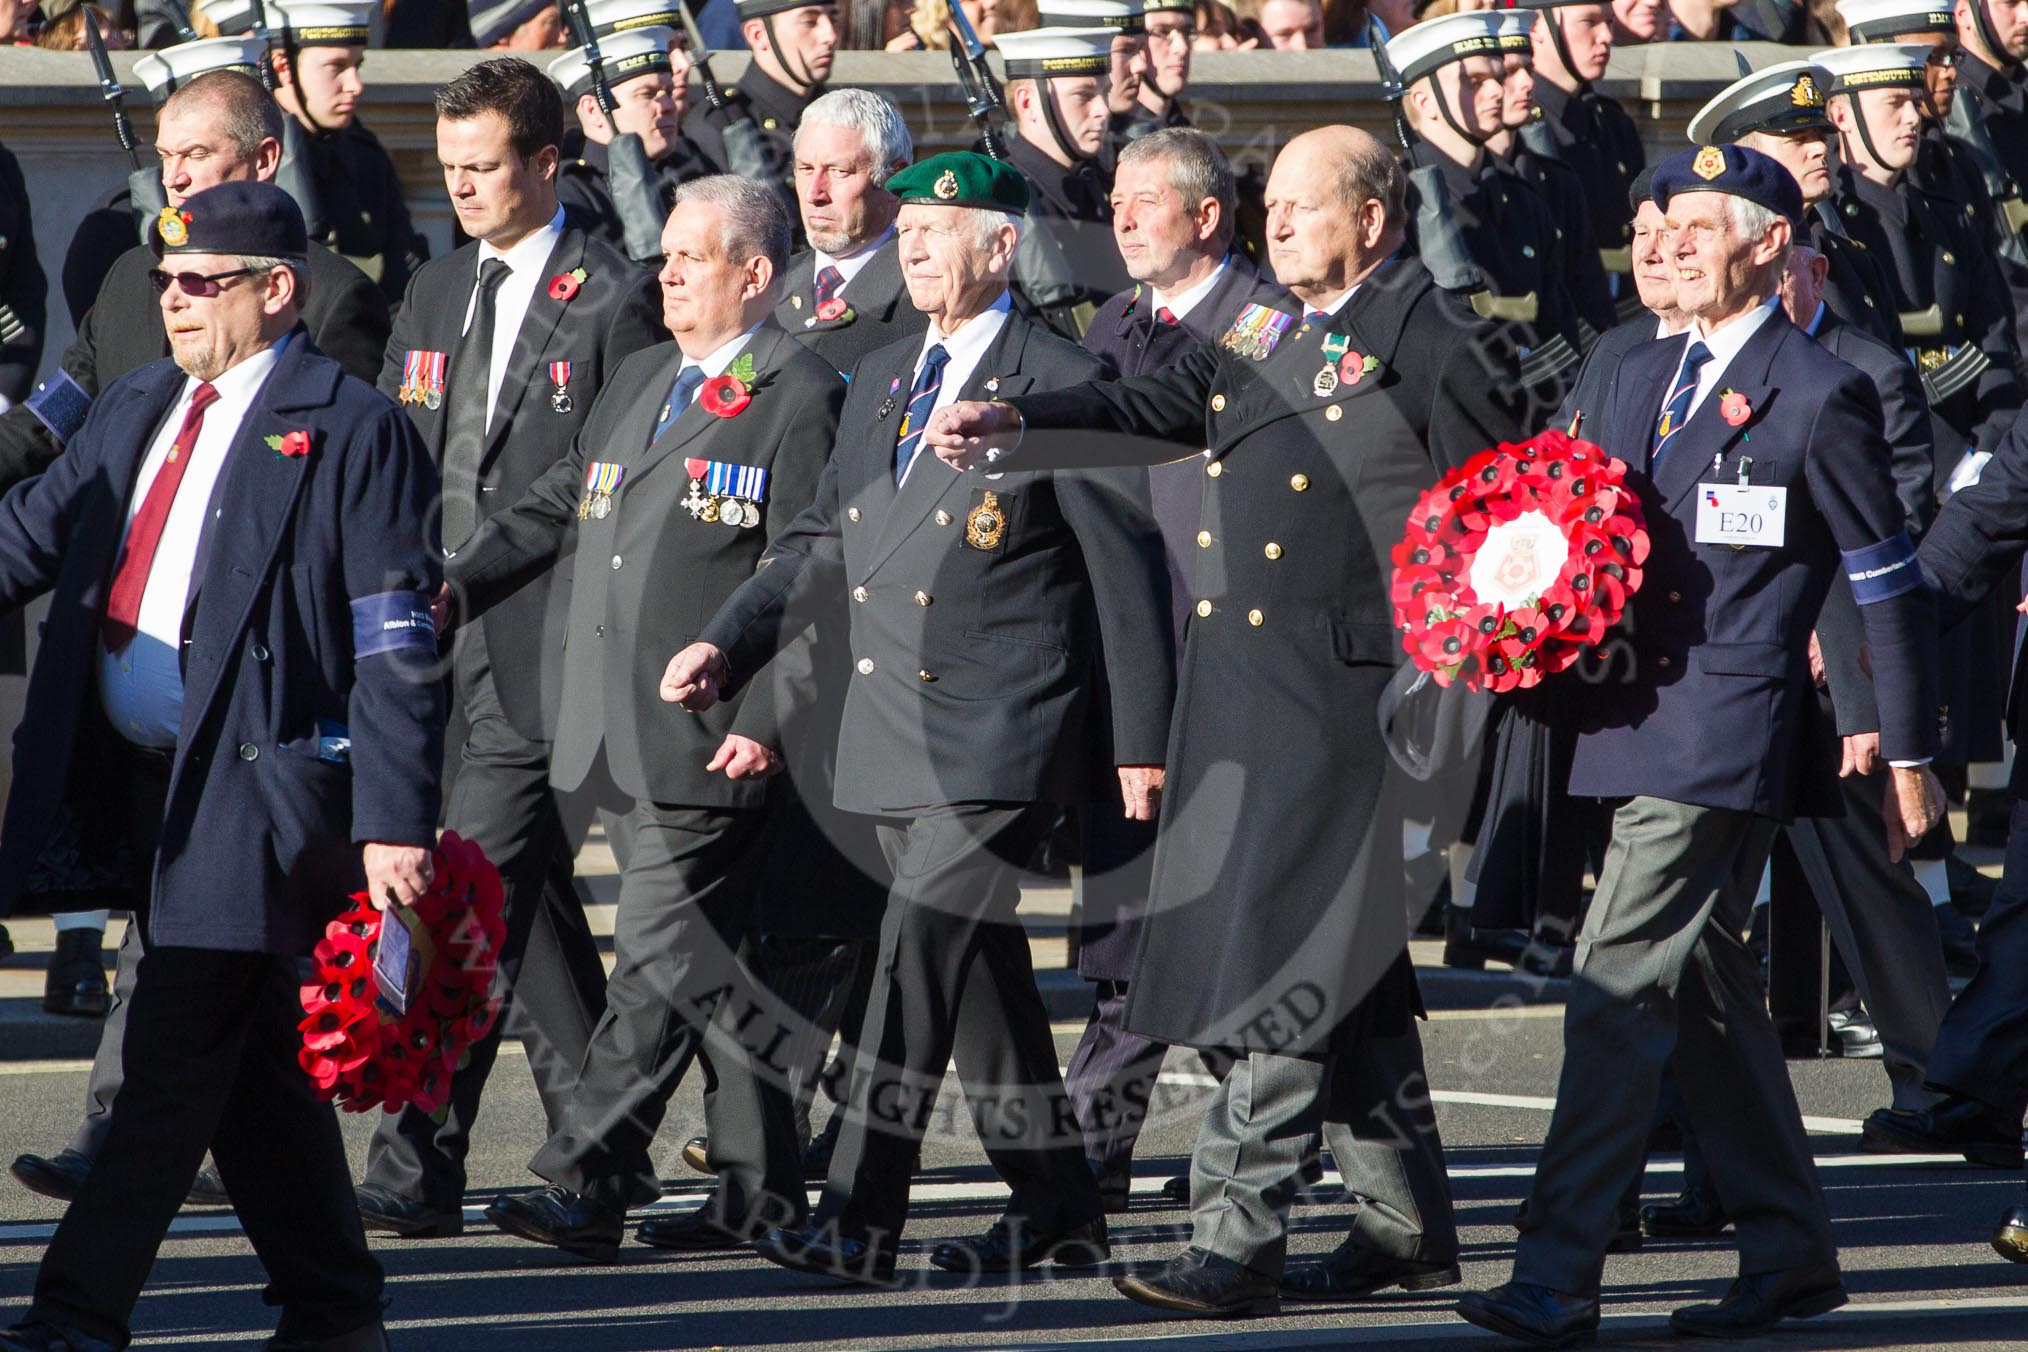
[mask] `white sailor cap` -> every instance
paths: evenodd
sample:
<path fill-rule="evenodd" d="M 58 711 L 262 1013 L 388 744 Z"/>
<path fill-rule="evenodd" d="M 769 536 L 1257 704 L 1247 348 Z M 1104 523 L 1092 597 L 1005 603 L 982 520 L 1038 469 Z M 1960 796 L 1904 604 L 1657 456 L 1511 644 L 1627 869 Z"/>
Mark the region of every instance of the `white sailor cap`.
<path fill-rule="evenodd" d="M 234 36 L 251 31 L 254 25 L 254 12 L 252 0 L 199 0 L 194 7 L 194 14 L 203 17 L 223 35 Z"/>
<path fill-rule="evenodd" d="M 1869 89 L 1922 87 L 1925 83 L 1925 67 L 1932 49 L 1924 44 L 1864 44 L 1856 46 L 1828 49 L 1812 54 L 1810 61 L 1828 74 L 1832 82 L 1827 94 L 1854 93 Z"/>
<path fill-rule="evenodd" d="M 556 4 L 556 0 L 496 0 L 498 2 L 481 6 L 475 5 L 470 9 L 470 24 L 476 48 L 486 49 L 510 35 L 522 25 Z"/>
<path fill-rule="evenodd" d="M 1111 67 L 1111 50 L 1115 29 L 1083 27 L 1048 27 L 996 35 L 994 40 L 1006 63 L 1006 79 L 1065 77 L 1108 74 Z"/>
<path fill-rule="evenodd" d="M 1881 41 L 1902 35 L 1922 33 L 1955 33 L 1952 3 L 1935 0 L 1837 0 L 1836 12 L 1847 24 L 1853 44 Z"/>
<path fill-rule="evenodd" d="M 1497 35 L 1500 48 L 1505 53 L 1526 53 L 1532 50 L 1532 33 L 1538 18 L 1537 11 L 1523 7 L 1492 11 L 1500 18 Z"/>
<path fill-rule="evenodd" d="M 662 27 L 682 32 L 682 16 L 677 7 L 678 0 L 586 0 L 585 13 L 594 33 L 601 41 L 611 33 L 650 27 Z"/>
<path fill-rule="evenodd" d="M 616 87 L 626 81 L 645 74 L 673 72 L 673 65 L 669 53 L 674 34 L 669 28 L 656 26 L 615 33 L 598 41 L 605 76 L 609 87 Z M 591 67 L 584 48 L 576 48 L 546 66 L 548 75 L 562 90 L 568 100 L 574 101 L 595 88 Z"/>
<path fill-rule="evenodd" d="M 158 104 L 177 88 L 200 75 L 216 70 L 230 69 L 255 77 L 265 48 L 257 38 L 241 35 L 188 42 L 144 54 L 135 63 L 134 72 Z"/>
<path fill-rule="evenodd" d="M 373 21 L 380 9 L 376 0 L 267 0 L 270 34 L 277 45 L 303 46 L 365 46 L 369 43 Z"/>
<path fill-rule="evenodd" d="M 1498 57 L 1503 53 L 1499 35 L 1504 23 L 1499 11 L 1484 10 L 1454 13 L 1419 22 L 1385 42 L 1385 54 L 1404 89 L 1447 64 L 1476 56 Z"/>
<path fill-rule="evenodd" d="M 1798 60 L 1778 63 L 1740 78 L 1705 104 L 1688 124 L 1687 140 L 1700 145 L 1735 141 L 1741 136 L 1755 131 L 1783 135 L 1830 129 L 1831 124 L 1824 109 L 1832 78 L 1820 65 Z"/>
<path fill-rule="evenodd" d="M 1126 33 L 1145 32 L 1144 7 L 1141 0 L 1038 0 L 1039 26 L 1080 28 L 1103 27 Z"/>

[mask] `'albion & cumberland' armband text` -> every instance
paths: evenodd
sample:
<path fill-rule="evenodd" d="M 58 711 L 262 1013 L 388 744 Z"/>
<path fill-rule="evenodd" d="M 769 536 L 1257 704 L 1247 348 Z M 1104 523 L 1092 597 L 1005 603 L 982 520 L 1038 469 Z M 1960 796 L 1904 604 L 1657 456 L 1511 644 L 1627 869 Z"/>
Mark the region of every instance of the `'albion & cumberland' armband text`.
<path fill-rule="evenodd" d="M 1907 532 L 1903 531 L 1892 538 L 1858 550 L 1842 552 L 1845 568 L 1856 602 L 1861 605 L 1880 603 L 1921 587 L 1923 579 L 1915 548 Z"/>
<path fill-rule="evenodd" d="M 402 649 L 416 649 L 435 654 L 436 638 L 428 597 L 420 591 L 393 591 L 351 600 L 353 643 L 355 661 L 379 654 Z"/>

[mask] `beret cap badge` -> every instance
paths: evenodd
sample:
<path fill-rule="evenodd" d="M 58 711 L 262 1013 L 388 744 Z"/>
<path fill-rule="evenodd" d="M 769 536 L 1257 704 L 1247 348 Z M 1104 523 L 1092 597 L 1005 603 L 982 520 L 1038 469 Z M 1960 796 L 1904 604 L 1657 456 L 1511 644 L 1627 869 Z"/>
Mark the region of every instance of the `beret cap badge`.
<path fill-rule="evenodd" d="M 1716 179 L 1725 172 L 1726 164 L 1722 150 L 1716 146 L 1705 146 L 1699 151 L 1692 164 L 1692 170 L 1698 177 L 1707 181 Z"/>
<path fill-rule="evenodd" d="M 165 206 L 158 214 L 157 228 L 162 241 L 169 247 L 180 247 L 188 241 L 188 230 L 185 216 L 175 207 Z"/>
<path fill-rule="evenodd" d="M 959 186 L 955 173 L 947 169 L 935 180 L 932 190 L 935 196 L 939 199 L 947 201 L 956 197 L 959 192 Z"/>

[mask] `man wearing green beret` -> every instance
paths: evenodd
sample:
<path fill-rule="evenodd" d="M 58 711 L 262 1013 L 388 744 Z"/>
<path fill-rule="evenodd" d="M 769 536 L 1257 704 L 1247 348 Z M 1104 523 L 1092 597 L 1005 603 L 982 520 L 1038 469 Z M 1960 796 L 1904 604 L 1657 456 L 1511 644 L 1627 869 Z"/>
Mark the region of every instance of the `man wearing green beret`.
<path fill-rule="evenodd" d="M 1109 1257 L 1106 1227 L 1019 923 L 1013 861 L 1028 859 L 1064 809 L 1090 801 L 1094 786 L 1116 780 L 1097 807 L 1150 820 L 1159 798 L 1172 688 L 1166 559 L 1148 507 L 1147 475 L 1130 469 L 963 477 L 921 450 L 930 413 L 953 402 L 1069 387 L 1099 375 L 1100 361 L 1011 309 L 1008 286 L 1029 194 L 1018 171 L 977 154 L 939 154 L 890 177 L 905 286 L 930 328 L 872 351 L 853 370 L 837 443 L 812 507 L 775 539 L 754 573 L 667 667 L 661 696 L 699 712 L 746 683 L 797 634 L 785 612 L 830 594 L 845 601 L 854 665 L 836 750 L 836 806 L 874 817 L 894 877 L 844 1130 L 811 1226 L 770 1232 L 757 1247 L 772 1263 L 870 1285 L 891 1280 L 914 1166 L 946 1067 L 956 1060 L 984 1146 L 1012 1194 L 1006 1213 L 982 1236 L 938 1245 L 930 1262 L 959 1273 L 1017 1272 L 1045 1261 L 1085 1267 Z"/>

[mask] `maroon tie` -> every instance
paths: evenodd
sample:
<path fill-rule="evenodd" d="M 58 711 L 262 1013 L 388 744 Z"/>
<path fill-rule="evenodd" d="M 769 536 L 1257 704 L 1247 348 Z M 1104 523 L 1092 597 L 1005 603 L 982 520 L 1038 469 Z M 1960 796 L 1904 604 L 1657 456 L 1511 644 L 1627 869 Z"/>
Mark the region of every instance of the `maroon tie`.
<path fill-rule="evenodd" d="M 1173 326 L 1178 323 L 1177 318 L 1169 308 L 1165 306 L 1157 309 L 1156 318 L 1160 324 L 1167 326 Z"/>
<path fill-rule="evenodd" d="M 107 651 L 115 654 L 133 641 L 153 559 L 181 481 L 202 427 L 204 410 L 220 396 L 209 382 L 199 384 L 193 393 L 181 427 L 129 527 L 124 547 L 111 583 L 102 631 Z"/>

